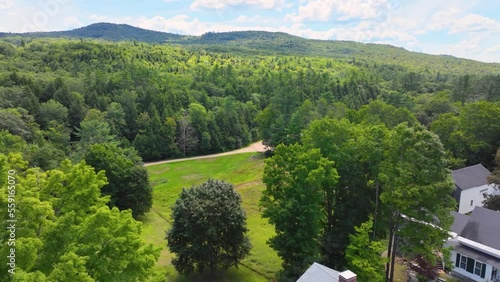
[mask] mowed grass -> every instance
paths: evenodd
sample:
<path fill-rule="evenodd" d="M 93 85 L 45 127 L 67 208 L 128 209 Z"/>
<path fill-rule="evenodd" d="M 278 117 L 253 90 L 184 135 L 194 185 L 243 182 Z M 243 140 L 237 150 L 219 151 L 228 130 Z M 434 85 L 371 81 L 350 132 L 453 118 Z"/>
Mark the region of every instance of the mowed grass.
<path fill-rule="evenodd" d="M 275 234 L 273 226 L 269 224 L 267 220 L 261 217 L 258 203 L 265 185 L 261 182 L 264 166 L 263 156 L 252 152 L 207 159 L 195 160 L 164 164 L 147 167 L 153 188 L 153 196 L 154 200 L 152 211 L 147 214 L 140 219 L 143 223 L 143 239 L 162 248 L 161 255 L 156 267 L 167 272 L 167 281 L 241 281 L 246 282 L 273 281 L 275 275 L 281 268 L 281 261 L 274 250 L 267 245 L 266 241 Z M 202 183 L 210 178 L 223 180 L 235 185 L 235 190 L 242 196 L 242 205 L 246 212 L 250 240 L 253 246 L 250 255 L 245 258 L 239 268 L 232 268 L 223 273 L 217 273 L 213 276 L 206 274 L 198 274 L 187 277 L 182 276 L 177 273 L 171 264 L 171 259 L 175 256 L 168 251 L 165 232 L 171 227 L 171 208 L 174 204 L 183 187 L 188 188 Z"/>

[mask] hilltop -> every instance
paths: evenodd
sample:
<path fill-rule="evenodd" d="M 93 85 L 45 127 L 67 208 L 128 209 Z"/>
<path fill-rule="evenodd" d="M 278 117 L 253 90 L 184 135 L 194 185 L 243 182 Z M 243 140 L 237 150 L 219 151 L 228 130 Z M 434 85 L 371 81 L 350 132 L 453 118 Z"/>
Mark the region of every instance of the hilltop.
<path fill-rule="evenodd" d="M 87 26 L 71 30 L 62 31 L 40 32 L 18 33 L 12 33 L 0 32 L 0 37 L 18 36 L 32 38 L 46 37 L 57 38 L 88 38 L 101 39 L 111 41 L 126 41 L 135 40 L 150 43 L 161 43 L 169 40 L 182 38 L 184 36 L 176 34 L 154 31 L 131 26 L 127 24 L 99 23 L 96 23 Z"/>
<path fill-rule="evenodd" d="M 485 63 L 467 59 L 458 58 L 448 55 L 432 55 L 409 51 L 403 48 L 384 44 L 362 43 L 350 41 L 326 40 L 307 39 L 281 32 L 253 31 L 209 32 L 199 36 L 182 35 L 143 29 L 126 24 L 96 23 L 85 27 L 64 31 L 23 33 L 0 33 L 0 37 L 43 38 L 95 39 L 110 41 L 134 41 L 155 44 L 167 44 L 179 45 L 194 50 L 204 50 L 223 53 L 230 52 L 245 55 L 289 55 L 312 56 L 333 58 L 361 65 L 383 64 L 388 65 L 398 65 L 416 71 L 427 71 L 431 70 L 440 71 L 466 72 L 481 74 L 500 74 L 500 63 Z"/>

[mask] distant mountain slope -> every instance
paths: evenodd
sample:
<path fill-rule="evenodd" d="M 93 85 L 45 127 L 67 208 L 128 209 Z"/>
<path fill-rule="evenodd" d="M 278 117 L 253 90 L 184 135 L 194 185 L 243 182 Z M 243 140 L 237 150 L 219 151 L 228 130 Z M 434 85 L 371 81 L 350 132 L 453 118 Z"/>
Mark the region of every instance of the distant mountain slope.
<path fill-rule="evenodd" d="M 432 55 L 409 51 L 402 48 L 389 45 L 351 42 L 353 41 L 319 40 L 307 39 L 280 32 L 253 31 L 215 32 L 206 33 L 200 36 L 189 36 L 148 30 L 131 26 L 126 24 L 97 23 L 84 27 L 67 31 L 27 33 L 21 34 L 17 33 L 0 33 L 0 37 L 10 37 L 14 36 L 31 38 L 42 37 L 84 38 L 101 39 L 111 41 L 128 41 L 135 40 L 148 43 L 166 43 L 182 45 L 191 49 L 202 49 L 215 52 L 228 52 L 253 55 L 257 54 L 270 55 L 293 55 L 316 56 L 346 60 L 358 64 L 399 65 L 415 71 L 448 71 L 462 73 L 466 71 L 471 73 L 486 74 L 500 74 L 500 63 L 484 63 L 466 59 L 462 59 L 447 55 Z"/>
<path fill-rule="evenodd" d="M 216 52 L 227 52 L 269 55 L 277 54 L 294 56 L 295 55 L 315 56 L 339 59 L 361 65 L 399 65 L 418 72 L 431 70 L 445 72 L 488 74 L 500 74 L 500 63 L 485 63 L 467 59 L 459 58 L 449 55 L 433 55 L 409 51 L 403 48 L 385 44 L 363 43 L 347 41 L 307 39 L 280 32 L 252 31 L 238 31 L 236 32 L 207 33 L 197 37 L 184 38 L 180 40 L 174 40 L 169 42 L 187 45 L 191 48 L 208 50 Z"/>
<path fill-rule="evenodd" d="M 66 31 L 44 32 L 22 33 L 0 33 L 0 37 L 12 36 L 35 37 L 54 37 L 83 38 L 89 38 L 102 39 L 112 41 L 121 41 L 134 40 L 151 43 L 162 43 L 169 40 L 178 39 L 184 36 L 181 35 L 148 30 L 131 26 L 126 24 L 96 23 L 88 26 Z"/>

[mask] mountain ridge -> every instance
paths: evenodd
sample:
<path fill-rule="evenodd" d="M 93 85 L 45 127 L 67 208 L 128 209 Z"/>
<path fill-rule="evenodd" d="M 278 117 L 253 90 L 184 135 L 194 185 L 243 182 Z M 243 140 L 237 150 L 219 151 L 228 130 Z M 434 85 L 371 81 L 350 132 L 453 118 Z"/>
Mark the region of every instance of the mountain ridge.
<path fill-rule="evenodd" d="M 409 57 L 413 60 L 418 60 L 424 56 L 430 56 L 437 59 L 440 63 L 453 62 L 462 60 L 500 66 L 500 63 L 483 62 L 444 54 L 439 55 L 429 54 L 407 50 L 402 47 L 395 46 L 387 44 L 367 43 L 351 41 L 308 39 L 282 32 L 275 32 L 254 30 L 221 32 L 208 32 L 198 36 L 177 34 L 150 30 L 132 26 L 128 24 L 120 24 L 100 22 L 76 29 L 63 31 L 17 33 L 0 32 L 0 38 L 12 37 L 33 38 L 62 38 L 81 39 L 85 38 L 103 40 L 115 42 L 120 41 L 135 41 L 156 44 L 162 44 L 166 43 L 182 45 L 197 49 L 201 48 L 216 52 L 234 52 L 254 54 L 303 55 L 309 55 L 345 59 L 351 59 L 355 57 L 369 61 L 371 56 L 375 56 L 388 61 L 396 61 L 402 57 Z"/>

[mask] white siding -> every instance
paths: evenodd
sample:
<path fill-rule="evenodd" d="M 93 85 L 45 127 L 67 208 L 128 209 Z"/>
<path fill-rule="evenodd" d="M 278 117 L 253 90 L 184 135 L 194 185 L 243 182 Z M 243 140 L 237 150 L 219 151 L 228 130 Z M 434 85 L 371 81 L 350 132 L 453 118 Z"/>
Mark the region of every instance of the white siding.
<path fill-rule="evenodd" d="M 463 214 L 471 212 L 477 206 L 481 207 L 483 206 L 482 202 L 485 200 L 484 193 L 489 194 L 498 194 L 498 190 L 495 189 L 493 185 L 484 185 L 482 186 L 476 187 L 464 190 L 461 192 L 458 212 Z"/>

